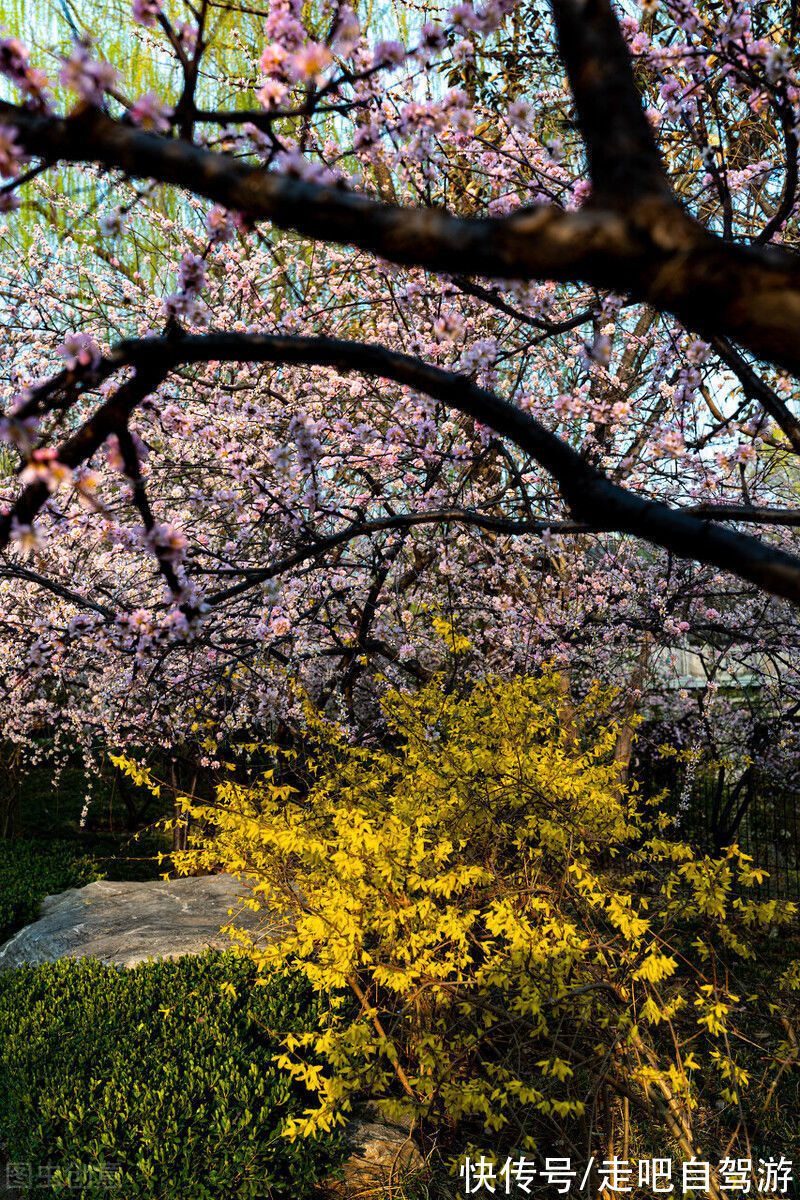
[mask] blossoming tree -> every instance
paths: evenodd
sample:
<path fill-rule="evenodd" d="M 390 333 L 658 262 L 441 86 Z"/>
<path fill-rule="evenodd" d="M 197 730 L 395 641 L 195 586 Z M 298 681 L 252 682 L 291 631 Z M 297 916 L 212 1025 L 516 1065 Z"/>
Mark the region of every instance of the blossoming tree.
<path fill-rule="evenodd" d="M 791 5 L 673 1 L 614 9 L 606 0 L 461 3 L 412 27 L 332 2 L 311 10 L 284 0 L 259 13 L 231 4 L 165 5 L 134 0 L 127 40 L 154 64 L 154 86 L 144 92 L 76 25 L 54 71 L 14 35 L 0 43 L 0 68 L 15 94 L 0 104 L 3 229 L 4 411 L 2 677 L 12 697 L 4 732 L 17 741 L 56 718 L 66 737 L 176 746 L 208 723 L 220 740 L 292 715 L 289 682 L 299 674 L 350 723 L 365 711 L 376 668 L 396 680 L 425 681 L 440 660 L 443 628 L 468 637 L 475 671 L 515 670 L 549 659 L 623 684 L 623 727 L 654 687 L 657 652 L 690 637 L 705 648 L 709 677 L 693 728 L 710 730 L 724 711 L 728 741 L 757 743 L 763 721 L 713 695 L 723 657 L 760 673 L 771 711 L 793 720 L 800 565 L 796 550 L 800 269 L 792 248 L 796 225 L 798 81 L 790 60 L 796 33 Z M 694 700 L 674 692 L 667 716 L 685 716 Z M 216 763 L 214 740 L 203 735 L 205 765 Z"/>

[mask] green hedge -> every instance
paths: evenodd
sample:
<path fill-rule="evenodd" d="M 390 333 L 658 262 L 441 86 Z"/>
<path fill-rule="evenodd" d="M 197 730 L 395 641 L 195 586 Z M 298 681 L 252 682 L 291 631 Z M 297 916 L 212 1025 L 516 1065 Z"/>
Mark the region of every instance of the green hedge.
<path fill-rule="evenodd" d="M 45 896 L 83 885 L 103 877 L 96 863 L 82 854 L 80 848 L 73 843 L 64 841 L 49 842 L 25 840 L 0 842 L 0 943 L 6 941 L 18 929 L 37 918 L 40 902 Z"/>
<path fill-rule="evenodd" d="M 273 1065 L 278 1032 L 300 1032 L 313 1026 L 319 1011 L 307 984 L 296 977 L 277 976 L 266 986 L 253 986 L 256 970 L 247 960 L 210 952 L 201 957 L 144 964 L 127 971 L 88 960 L 17 968 L 0 975 L 0 1137 L 12 1162 L 32 1164 L 32 1197 L 64 1189 L 82 1200 L 114 1196 L 130 1200 L 173 1197 L 183 1200 L 264 1200 L 268 1197 L 303 1197 L 342 1160 L 343 1144 L 339 1135 L 292 1143 L 279 1136 L 284 1116 L 302 1112 L 310 1098 Z M 53 1188 L 41 1188 L 39 1168 L 50 1164 Z"/>

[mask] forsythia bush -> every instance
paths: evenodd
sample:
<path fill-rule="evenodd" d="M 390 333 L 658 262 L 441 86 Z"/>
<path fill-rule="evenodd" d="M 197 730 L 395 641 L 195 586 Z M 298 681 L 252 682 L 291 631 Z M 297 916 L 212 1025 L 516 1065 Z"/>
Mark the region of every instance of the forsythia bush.
<path fill-rule="evenodd" d="M 317 1096 L 319 1102 L 288 1126 L 294 1136 L 331 1128 L 356 1094 L 366 1092 L 428 1126 L 465 1128 L 480 1143 L 534 1150 L 576 1128 L 591 1143 L 599 1097 L 629 1106 L 689 1157 L 696 1147 L 693 1117 L 701 1098 L 707 1108 L 736 1108 L 750 1083 L 768 1087 L 765 1071 L 797 1054 L 781 1032 L 800 973 L 793 967 L 755 1004 L 760 1022 L 778 1031 L 768 1054 L 753 1058 L 745 985 L 754 939 L 794 917 L 794 906 L 745 897 L 760 875 L 734 846 L 718 859 L 699 856 L 669 832 L 669 822 L 621 784 L 613 759 L 617 730 L 607 713 L 609 697 L 597 687 L 576 710 L 564 701 L 555 675 L 478 682 L 466 693 L 449 693 L 439 678 L 413 696 L 389 691 L 383 704 L 388 733 L 381 747 L 357 748 L 308 704 L 303 753 L 274 751 L 274 765 L 255 786 L 223 785 L 215 805 L 184 804 L 203 832 L 177 860 L 179 869 L 222 866 L 247 882 L 253 905 L 271 922 L 269 937 L 241 938 L 243 950 L 265 969 L 300 968 L 315 989 L 343 998 L 319 1029 L 286 1037 L 279 1063 Z M 307 786 L 286 783 L 287 764 L 297 784 L 307 763 Z"/>

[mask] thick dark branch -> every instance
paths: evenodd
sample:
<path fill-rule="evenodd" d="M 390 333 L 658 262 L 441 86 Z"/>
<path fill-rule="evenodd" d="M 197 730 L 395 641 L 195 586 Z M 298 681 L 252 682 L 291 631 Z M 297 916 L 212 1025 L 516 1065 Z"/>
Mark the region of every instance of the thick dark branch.
<path fill-rule="evenodd" d="M 384 204 L 365 196 L 280 175 L 189 143 L 151 134 L 91 110 L 69 118 L 43 116 L 0 101 L 0 120 L 15 127 L 26 152 L 52 162 L 96 163 L 100 166 L 182 187 L 232 209 L 319 240 L 354 245 L 395 262 L 450 274 L 581 282 L 615 290 L 674 314 L 705 337 L 721 334 L 733 339 L 760 357 L 800 373 L 800 259 L 778 248 L 729 245 L 700 227 L 666 197 L 650 194 L 631 199 L 623 214 L 615 207 L 588 207 L 576 213 L 539 205 L 502 218 L 463 219 L 435 209 L 410 209 Z"/>
<path fill-rule="evenodd" d="M 800 509 L 781 509 L 741 505 L 708 504 L 694 506 L 685 510 L 694 515 L 717 521 L 730 521 L 748 524 L 758 524 L 791 527 L 800 527 Z"/>
<path fill-rule="evenodd" d="M 122 385 L 79 429 L 57 449 L 58 460 L 65 465 L 74 468 L 88 461 L 110 435 L 124 429 L 132 412 L 163 380 L 169 369 L 151 366 L 145 362 L 137 367 L 136 374 Z M 26 487 L 11 510 L 0 518 L 0 550 L 8 546 L 14 521 L 23 527 L 29 526 L 47 501 L 50 492 L 42 481 Z M 111 372 L 112 363 L 107 361 L 105 377 Z M 124 364 L 121 360 L 116 363 L 118 367 Z"/>
<path fill-rule="evenodd" d="M 218 124 L 228 126 L 248 124 L 264 132 L 269 132 L 277 121 L 306 116 L 316 116 L 345 113 L 364 106 L 366 101 L 353 101 L 316 106 L 313 102 L 292 108 L 264 110 L 208 110 L 194 109 L 194 117 L 198 122 Z"/>
<path fill-rule="evenodd" d="M 114 612 L 106 606 L 101 605 L 82 594 L 73 591 L 65 586 L 30 569 L 19 564 L 10 565 L 0 568 L 0 577 L 11 579 L 24 579 L 54 594 L 79 608 L 87 608 L 101 615 L 108 620 L 113 620 Z"/>
<path fill-rule="evenodd" d="M 56 410 L 67 411 L 85 392 L 93 390 L 113 374 L 117 367 L 113 362 L 106 359 L 100 362 L 97 367 L 87 371 L 84 367 L 66 368 L 32 390 L 27 400 L 14 411 L 13 419 L 20 421 L 30 418 L 40 418 Z"/>
<path fill-rule="evenodd" d="M 553 476 L 575 520 L 591 524 L 595 529 L 632 534 L 687 558 L 722 568 L 772 593 L 800 603 L 800 559 L 743 534 L 720 527 L 687 512 L 629 492 L 585 461 L 574 449 L 514 405 L 463 377 L 379 346 L 327 339 L 219 333 L 178 339 L 148 338 L 120 342 L 111 357 L 120 365 L 135 364 L 137 375 L 117 393 L 117 397 L 127 389 L 125 407 L 152 389 L 153 382 L 181 363 L 222 362 L 271 362 L 292 365 L 320 365 L 389 379 L 424 393 L 464 413 L 515 443 Z M 75 457 L 82 447 L 81 462 L 97 447 L 101 427 L 112 433 L 123 422 L 110 420 L 107 411 L 112 399 L 60 450 L 59 457 L 70 465 L 77 465 Z M 20 506 L 30 515 L 36 485 L 26 490 L 14 510 L 0 524 L 0 548 L 7 540 L 13 514 L 19 518 Z M 39 496 L 34 512 L 43 505 L 46 495 Z"/>
<path fill-rule="evenodd" d="M 19 139 L 29 153 L 51 162 L 96 163 L 103 167 L 181 187 L 251 217 L 322 240 L 349 244 L 378 253 L 389 260 L 462 275 L 466 263 L 471 273 L 510 278 L 574 278 L 578 259 L 597 259 L 598 271 L 604 258 L 635 255 L 636 248 L 629 242 L 623 222 L 613 213 L 567 213 L 551 207 L 536 207 L 503 219 L 463 220 L 440 210 L 403 208 L 377 202 L 368 196 L 319 185 L 249 165 L 230 155 L 208 150 L 189 142 L 155 135 L 113 119 L 93 108 L 67 118 L 40 115 L 0 100 L 0 119 L 16 127 Z"/>
<path fill-rule="evenodd" d="M 0 187 L 0 196 L 3 196 L 17 189 L 26 183 L 31 181 L 49 169 L 49 163 L 42 163 L 29 170 L 14 177 L 11 182 Z"/>
<path fill-rule="evenodd" d="M 550 0 L 557 29 L 560 55 L 567 71 L 587 152 L 594 197 L 597 202 L 625 209 L 638 197 L 652 195 L 667 197 L 670 193 L 665 173 L 652 131 L 644 114 L 640 95 L 634 81 L 630 57 L 609 0 Z"/>

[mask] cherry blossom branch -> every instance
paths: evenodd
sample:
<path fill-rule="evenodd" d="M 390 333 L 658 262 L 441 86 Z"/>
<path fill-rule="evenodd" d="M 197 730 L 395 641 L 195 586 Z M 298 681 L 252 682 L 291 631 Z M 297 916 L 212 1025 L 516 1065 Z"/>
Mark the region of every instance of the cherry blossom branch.
<path fill-rule="evenodd" d="M 345 529 L 297 550 L 267 567 L 241 571 L 231 568 L 229 573 L 246 574 L 245 580 L 205 598 L 210 606 L 215 606 L 260 584 L 269 579 L 274 578 L 311 559 L 323 558 L 329 551 L 364 536 L 396 529 L 408 529 L 422 525 L 456 523 L 508 535 L 541 534 L 547 531 L 555 535 L 569 535 L 596 532 L 590 525 L 572 521 L 518 520 L 490 516 L 473 510 L 457 508 L 447 508 L 394 516 L 353 523 Z"/>
<path fill-rule="evenodd" d="M 134 376 L 125 382 L 74 434 L 61 444 L 56 453 L 57 462 L 72 469 L 88 461 L 111 434 L 117 434 L 126 427 L 130 416 L 144 399 L 154 391 L 168 374 L 168 370 L 154 365 L 143 364 L 138 366 Z M 46 482 L 38 481 L 28 484 L 10 510 L 0 517 L 0 551 L 7 546 L 15 523 L 23 527 L 29 526 L 46 502 L 50 495 Z M 113 363 L 105 362 L 106 378 Z"/>
<path fill-rule="evenodd" d="M 550 337 L 572 330 L 592 319 L 595 314 L 593 309 L 586 309 L 561 322 L 553 322 L 524 313 L 505 302 L 499 294 L 493 290 L 482 286 L 465 277 L 461 276 L 453 278 L 453 283 L 464 293 L 480 299 L 498 311 L 502 312 L 520 322 L 544 332 Z"/>
<path fill-rule="evenodd" d="M 680 556 L 719 567 L 774 594 L 800 603 L 800 559 L 747 535 L 725 529 L 693 514 L 636 494 L 615 483 L 527 413 L 465 377 L 375 345 L 324 338 L 216 333 L 171 339 L 155 337 L 121 341 L 109 358 L 119 366 L 134 365 L 137 373 L 56 453 L 59 461 L 71 467 L 86 460 L 110 433 L 124 427 L 131 411 L 176 365 L 208 362 L 271 362 L 289 365 L 317 365 L 389 379 L 412 388 L 458 410 L 510 440 L 536 460 L 555 480 L 574 519 L 600 530 L 633 534 Z M 28 487 L 10 513 L 0 521 L 0 549 L 7 543 L 13 519 L 28 524 L 47 498 L 47 488 L 38 483 Z"/>
<path fill-rule="evenodd" d="M 36 420 L 58 409 L 66 412 L 85 392 L 95 389 L 118 369 L 118 365 L 109 359 L 103 359 L 99 363 L 90 365 L 89 369 L 76 363 L 74 367 L 67 367 L 33 389 L 27 397 L 13 412 L 13 418 L 18 421 L 32 419 Z"/>
<path fill-rule="evenodd" d="M 249 124 L 262 131 L 268 131 L 277 121 L 306 116 L 320 116 L 347 113 L 367 105 L 367 100 L 351 100 L 336 104 L 318 105 L 313 102 L 291 108 L 263 110 L 211 110 L 193 109 L 193 116 L 200 123 L 218 124 L 228 126 Z M 314 97 L 315 102 L 318 98 L 318 93 Z"/>
<path fill-rule="evenodd" d="M 781 106 L 780 119 L 784 142 L 784 153 L 785 169 L 783 191 L 775 211 L 759 235 L 754 240 L 756 244 L 766 244 L 778 232 L 791 214 L 797 198 L 798 176 L 798 140 L 794 125 L 794 113 L 786 102 Z"/>
<path fill-rule="evenodd" d="M 0 577 L 27 580 L 80 608 L 88 608 L 102 616 L 108 621 L 113 621 L 115 614 L 111 609 L 87 597 L 68 588 L 54 580 L 38 573 L 15 562 L 12 566 L 3 567 L 0 571 Z"/>
<path fill-rule="evenodd" d="M 788 439 L 795 453 L 800 453 L 800 421 L 789 411 L 784 402 L 756 373 L 743 357 L 722 337 L 712 337 L 710 344 L 718 356 L 737 376 L 748 399 L 757 400 L 767 412 L 771 415 Z"/>
<path fill-rule="evenodd" d="M 8 194 L 34 179 L 49 169 L 50 163 L 42 163 L 14 177 L 11 182 L 0 186 L 0 197 Z"/>
<path fill-rule="evenodd" d="M 157 560 L 159 569 L 173 596 L 180 597 L 182 588 L 173 566 L 169 550 L 156 536 L 156 523 L 148 498 L 135 444 L 126 423 L 117 430 L 118 443 L 124 466 L 124 471 L 131 484 L 134 504 L 141 516 L 145 530 L 152 540 L 152 548 Z"/>

